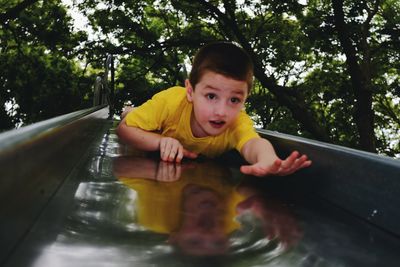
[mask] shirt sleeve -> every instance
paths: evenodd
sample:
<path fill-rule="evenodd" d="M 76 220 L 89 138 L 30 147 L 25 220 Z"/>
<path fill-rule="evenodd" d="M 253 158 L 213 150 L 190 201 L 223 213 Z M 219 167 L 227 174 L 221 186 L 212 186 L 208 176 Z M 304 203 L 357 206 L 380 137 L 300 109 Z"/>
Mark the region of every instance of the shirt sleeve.
<path fill-rule="evenodd" d="M 232 139 L 234 143 L 233 146 L 240 152 L 245 143 L 254 138 L 258 138 L 260 137 L 256 131 L 255 130 L 253 124 L 253 122 L 249 116 L 243 111 L 239 114 L 239 116 L 235 124 L 232 135 Z"/>
<path fill-rule="evenodd" d="M 133 109 L 126 117 L 126 123 L 128 126 L 137 127 L 144 130 L 148 131 L 152 131 L 161 130 L 163 127 L 163 123 L 168 115 L 168 111 L 166 93 L 165 91 L 161 91 L 153 96 L 152 98 L 138 107 Z"/>

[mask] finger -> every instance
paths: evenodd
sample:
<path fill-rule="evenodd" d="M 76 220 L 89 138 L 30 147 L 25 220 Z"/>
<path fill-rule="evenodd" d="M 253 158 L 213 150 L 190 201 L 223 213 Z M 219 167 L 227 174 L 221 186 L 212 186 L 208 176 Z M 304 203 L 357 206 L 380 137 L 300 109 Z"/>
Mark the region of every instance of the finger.
<path fill-rule="evenodd" d="M 183 149 L 183 156 L 189 158 L 193 159 L 197 158 L 198 155 L 196 153 L 189 151 L 185 149 Z"/>
<path fill-rule="evenodd" d="M 311 165 L 311 161 L 309 160 L 308 159 L 306 155 L 302 155 L 301 157 L 297 159 L 290 169 L 289 171 L 288 169 L 288 174 L 290 174 L 300 169 L 307 167 Z"/>
<path fill-rule="evenodd" d="M 179 146 L 176 158 L 176 162 L 179 163 L 181 162 L 184 155 L 183 154 L 183 147 L 181 146 Z"/>
<path fill-rule="evenodd" d="M 295 151 L 293 152 L 282 162 L 282 166 L 281 166 L 283 169 L 290 168 L 297 159 L 299 155 L 299 152 Z"/>
<path fill-rule="evenodd" d="M 164 151 L 160 151 L 160 156 L 162 161 L 167 161 L 167 157 L 165 156 L 165 152 Z"/>
<path fill-rule="evenodd" d="M 291 167 L 290 165 L 290 169 L 294 171 L 300 169 L 298 168 L 302 168 L 301 167 L 306 160 L 307 162 L 307 157 L 306 155 L 302 155 L 301 157 L 296 159 L 293 163 Z"/>
<path fill-rule="evenodd" d="M 163 161 L 169 161 L 170 151 L 171 153 L 171 147 L 172 145 L 169 139 L 168 138 L 164 138 L 163 141 L 161 149 L 161 157 Z"/>
<path fill-rule="evenodd" d="M 270 173 L 274 174 L 278 173 L 282 166 L 283 161 L 280 159 L 276 159 L 272 165 L 270 166 L 269 171 Z"/>
<path fill-rule="evenodd" d="M 169 180 L 168 179 L 169 173 L 169 164 L 167 160 L 166 163 L 165 161 L 162 167 L 162 176 L 160 180 L 165 181 Z"/>
<path fill-rule="evenodd" d="M 180 164 L 176 164 L 178 165 L 175 165 L 175 175 L 174 179 L 175 177 L 174 181 L 179 179 L 181 177 L 182 169 Z"/>
<path fill-rule="evenodd" d="M 292 166 L 291 168 L 287 169 L 282 169 L 279 174 L 282 175 L 288 175 L 293 173 L 303 168 L 309 167 L 310 166 L 312 162 L 309 160 L 308 160 L 306 155 L 301 156 L 303 157 L 298 158 Z"/>
<path fill-rule="evenodd" d="M 171 163 L 169 163 L 167 167 L 167 174 L 166 181 L 169 181 L 174 180 L 175 176 L 175 164 Z"/>
<path fill-rule="evenodd" d="M 177 150 L 179 149 L 173 146 L 171 146 L 168 157 L 168 162 L 174 162 L 177 154 L 178 152 Z"/>
<path fill-rule="evenodd" d="M 160 157 L 162 160 L 166 160 L 164 158 L 165 151 L 165 147 L 166 143 L 165 142 L 165 138 L 161 138 L 160 143 L 160 149 L 159 147 L 160 151 Z"/>
<path fill-rule="evenodd" d="M 158 168 L 156 176 L 156 180 L 161 181 L 163 181 L 165 176 L 165 166 L 166 162 L 162 161 L 160 162 L 159 163 Z"/>
<path fill-rule="evenodd" d="M 169 139 L 165 147 L 165 151 L 164 156 L 165 161 L 169 162 L 173 162 L 175 159 L 176 154 L 176 150 L 175 146 L 174 141 L 173 139 Z"/>
<path fill-rule="evenodd" d="M 312 160 L 308 160 L 302 165 L 305 165 L 305 167 L 311 166 L 312 164 Z"/>
<path fill-rule="evenodd" d="M 164 154 L 164 160 L 167 160 L 165 161 L 170 162 L 171 153 L 173 153 L 173 145 L 171 141 L 172 140 L 168 140 L 168 142 L 166 142 Z"/>
<path fill-rule="evenodd" d="M 311 166 L 312 165 L 312 161 L 310 160 L 306 160 L 300 167 L 299 169 Z"/>

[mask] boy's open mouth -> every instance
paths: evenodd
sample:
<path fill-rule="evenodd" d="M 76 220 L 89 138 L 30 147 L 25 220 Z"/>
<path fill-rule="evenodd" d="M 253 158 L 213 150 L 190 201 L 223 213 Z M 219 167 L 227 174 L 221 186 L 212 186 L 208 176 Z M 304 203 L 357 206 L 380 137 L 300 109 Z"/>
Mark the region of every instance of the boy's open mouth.
<path fill-rule="evenodd" d="M 215 128 L 219 128 L 223 127 L 223 126 L 225 123 L 225 121 L 210 121 L 211 126 Z"/>

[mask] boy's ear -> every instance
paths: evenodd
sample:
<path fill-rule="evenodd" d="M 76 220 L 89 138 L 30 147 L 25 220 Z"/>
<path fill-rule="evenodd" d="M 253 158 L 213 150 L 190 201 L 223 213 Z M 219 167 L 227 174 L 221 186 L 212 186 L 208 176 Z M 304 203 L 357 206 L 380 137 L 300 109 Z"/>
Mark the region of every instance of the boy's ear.
<path fill-rule="evenodd" d="M 187 100 L 190 102 L 192 102 L 193 98 L 193 88 L 188 78 L 187 80 L 186 78 L 185 83 L 186 92 Z"/>

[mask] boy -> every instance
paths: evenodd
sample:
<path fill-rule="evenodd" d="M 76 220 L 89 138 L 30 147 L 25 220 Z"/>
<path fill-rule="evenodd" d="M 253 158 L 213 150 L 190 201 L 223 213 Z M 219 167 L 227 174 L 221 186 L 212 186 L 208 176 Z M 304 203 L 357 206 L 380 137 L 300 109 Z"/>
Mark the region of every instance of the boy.
<path fill-rule="evenodd" d="M 241 166 L 240 170 L 245 174 L 263 176 L 270 174 L 279 175 L 291 174 L 299 169 L 310 166 L 311 162 L 306 155 L 300 155 L 296 150 L 284 160 L 278 158 L 270 142 L 260 137 L 255 131 L 251 120 L 244 110 L 244 104 L 252 88 L 253 74 L 253 66 L 250 58 L 244 50 L 232 43 L 224 42 L 219 42 L 206 45 L 199 50 L 194 59 L 192 68 L 189 78 L 185 82 L 185 89 L 181 87 L 173 87 L 157 94 L 150 100 L 127 114 L 118 126 L 117 133 L 121 139 L 128 144 L 145 151 L 160 151 L 161 160 L 180 163 L 183 157 L 196 158 L 199 153 L 209 157 L 216 157 L 231 149 L 237 149 L 250 165 Z"/>

